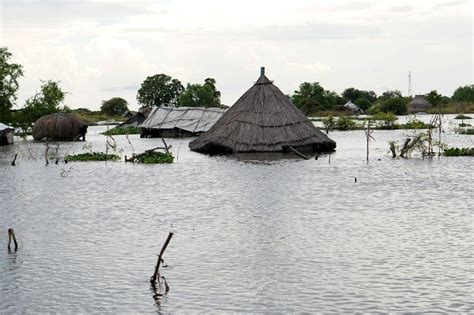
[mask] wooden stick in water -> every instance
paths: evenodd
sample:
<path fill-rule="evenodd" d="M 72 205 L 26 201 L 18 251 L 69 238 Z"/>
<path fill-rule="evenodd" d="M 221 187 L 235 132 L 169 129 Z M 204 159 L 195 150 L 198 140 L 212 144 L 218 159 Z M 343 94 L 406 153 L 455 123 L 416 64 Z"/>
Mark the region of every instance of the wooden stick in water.
<path fill-rule="evenodd" d="M 16 252 L 18 248 L 18 244 L 15 235 L 14 230 L 11 228 L 9 228 L 8 231 L 8 250 L 11 250 L 10 244 L 11 246 L 11 241 L 13 240 L 14 245 L 14 249 Z"/>
<path fill-rule="evenodd" d="M 173 235 L 173 232 L 169 232 L 169 234 L 161 250 L 156 264 L 154 273 L 152 277 L 151 276 L 150 281 L 153 285 L 156 282 L 158 274 L 159 274 L 159 268 L 162 261 L 162 256 L 168 245 Z"/>

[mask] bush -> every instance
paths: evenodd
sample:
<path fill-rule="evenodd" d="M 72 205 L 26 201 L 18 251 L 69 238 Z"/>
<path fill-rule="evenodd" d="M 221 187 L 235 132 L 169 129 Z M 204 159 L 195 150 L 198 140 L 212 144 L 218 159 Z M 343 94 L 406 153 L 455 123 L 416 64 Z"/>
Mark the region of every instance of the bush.
<path fill-rule="evenodd" d="M 350 130 L 355 129 L 356 125 L 357 127 L 356 123 L 351 117 L 347 116 L 339 116 L 337 122 L 337 129 L 342 130 Z"/>
<path fill-rule="evenodd" d="M 460 120 L 468 119 L 472 119 L 472 117 L 462 114 L 458 114 L 458 115 L 453 118 L 456 119 L 462 119 Z"/>
<path fill-rule="evenodd" d="M 446 148 L 445 150 L 444 148 L 443 155 L 446 156 L 474 156 L 474 148 Z"/>
<path fill-rule="evenodd" d="M 463 129 L 459 130 L 459 134 L 474 135 L 474 129 L 470 128 L 468 129 Z"/>
<path fill-rule="evenodd" d="M 408 113 L 408 108 L 406 99 L 402 97 L 397 97 L 393 98 L 387 99 L 381 102 L 380 110 L 387 113 L 389 112 L 398 115 L 404 115 Z"/>
<path fill-rule="evenodd" d="M 379 127 L 381 127 L 381 129 L 396 129 L 397 125 L 396 122 L 398 118 L 395 114 L 391 113 L 386 113 L 380 112 L 368 118 L 371 120 L 379 121 Z"/>
<path fill-rule="evenodd" d="M 173 163 L 174 157 L 171 153 L 153 152 L 149 152 L 137 158 L 136 161 L 141 163 L 148 164 L 162 164 Z"/>
<path fill-rule="evenodd" d="M 128 127 L 117 127 L 113 128 L 101 133 L 101 134 L 109 136 L 118 135 L 138 134 L 140 134 L 141 130 L 141 129 L 137 127 L 130 126 Z"/>
<path fill-rule="evenodd" d="M 400 128 L 403 129 L 423 129 L 434 128 L 434 126 L 423 122 L 415 117 L 412 117 L 407 123 L 400 125 Z"/>
<path fill-rule="evenodd" d="M 96 161 L 119 160 L 120 156 L 113 154 L 108 154 L 101 152 L 87 152 L 89 153 L 84 153 L 73 155 L 66 155 L 65 157 L 65 161 Z"/>

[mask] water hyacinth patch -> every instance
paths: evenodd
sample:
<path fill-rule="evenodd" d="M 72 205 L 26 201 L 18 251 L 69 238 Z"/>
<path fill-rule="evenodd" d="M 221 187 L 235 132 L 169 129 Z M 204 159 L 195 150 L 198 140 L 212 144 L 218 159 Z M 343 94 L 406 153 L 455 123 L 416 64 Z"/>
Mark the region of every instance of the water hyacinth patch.
<path fill-rule="evenodd" d="M 115 154 L 107 154 L 103 152 L 89 152 L 85 153 L 82 153 L 74 155 L 66 155 L 65 157 L 65 161 L 111 161 L 120 160 L 120 156 Z"/>

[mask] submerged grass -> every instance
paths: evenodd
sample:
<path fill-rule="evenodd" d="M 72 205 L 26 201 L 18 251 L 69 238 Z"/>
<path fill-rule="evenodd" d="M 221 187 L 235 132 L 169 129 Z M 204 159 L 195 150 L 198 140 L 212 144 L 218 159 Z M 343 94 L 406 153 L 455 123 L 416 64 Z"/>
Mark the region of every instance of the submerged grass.
<path fill-rule="evenodd" d="M 115 154 L 108 154 L 101 152 L 89 152 L 87 153 L 82 153 L 74 155 L 66 155 L 65 158 L 66 161 L 102 161 L 119 160 L 120 158 L 121 157 Z"/>
<path fill-rule="evenodd" d="M 446 156 L 474 156 L 474 148 L 471 148 L 468 147 L 464 148 L 445 148 L 443 152 L 443 155 Z"/>
<path fill-rule="evenodd" d="M 112 135 L 121 135 L 136 134 L 140 134 L 141 130 L 141 129 L 137 127 L 130 126 L 128 127 L 116 127 L 108 130 L 102 133 L 101 134 L 109 136 Z"/>
<path fill-rule="evenodd" d="M 166 164 L 173 163 L 175 157 L 171 154 L 173 153 L 152 152 L 147 152 L 147 153 L 137 158 L 138 163 L 149 164 Z"/>

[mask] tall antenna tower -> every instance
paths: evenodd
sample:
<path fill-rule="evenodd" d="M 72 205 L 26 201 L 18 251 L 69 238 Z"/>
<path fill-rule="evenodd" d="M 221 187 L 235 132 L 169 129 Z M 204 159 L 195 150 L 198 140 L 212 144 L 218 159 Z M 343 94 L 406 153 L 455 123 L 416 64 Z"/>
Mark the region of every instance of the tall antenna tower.
<path fill-rule="evenodd" d="M 412 96 L 412 83 L 411 78 L 412 80 L 411 71 L 409 71 L 408 76 L 408 96 Z"/>

